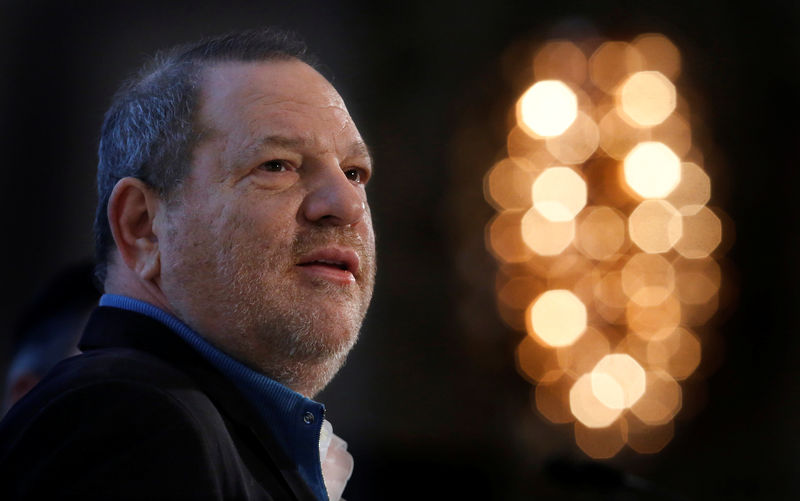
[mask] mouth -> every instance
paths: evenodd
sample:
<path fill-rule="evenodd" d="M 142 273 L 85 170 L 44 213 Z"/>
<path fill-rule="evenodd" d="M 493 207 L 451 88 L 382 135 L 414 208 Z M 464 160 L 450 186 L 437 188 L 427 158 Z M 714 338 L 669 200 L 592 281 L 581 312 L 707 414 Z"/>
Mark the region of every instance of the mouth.
<path fill-rule="evenodd" d="M 359 257 L 352 249 L 339 247 L 326 247 L 308 253 L 302 256 L 295 265 L 305 273 L 315 278 L 346 285 L 356 282 L 359 277 Z"/>

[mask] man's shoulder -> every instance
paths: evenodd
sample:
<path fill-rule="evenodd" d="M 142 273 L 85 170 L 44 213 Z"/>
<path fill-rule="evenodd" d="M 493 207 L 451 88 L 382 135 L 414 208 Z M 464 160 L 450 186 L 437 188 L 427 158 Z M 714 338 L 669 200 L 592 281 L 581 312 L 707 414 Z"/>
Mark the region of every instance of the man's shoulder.
<path fill-rule="evenodd" d="M 206 493 L 220 492 L 221 486 L 215 484 L 222 476 L 217 470 L 217 461 L 231 461 L 235 448 L 224 420 L 213 403 L 186 374 L 151 355 L 126 348 L 115 348 L 95 351 L 65 360 L 38 386 L 12 409 L 0 428 L 0 475 L 15 475 L 14 482 L 22 492 L 38 492 L 37 479 L 45 478 L 69 492 L 78 493 L 90 488 L 98 492 L 114 488 L 103 480 L 104 475 L 120 478 L 121 471 L 132 484 L 150 488 L 156 478 L 160 483 L 185 482 L 188 477 L 197 477 L 196 486 Z M 193 490 L 188 486 L 174 486 L 179 489 Z M 170 475 L 160 475 L 159 471 L 171 471 Z M 171 492 L 170 485 L 164 485 L 165 492 Z"/>
<path fill-rule="evenodd" d="M 61 362 L 28 394 L 11 409 L 0 427 L 0 437 L 3 437 L 0 453 L 17 440 L 24 439 L 40 427 L 49 431 L 62 430 L 71 434 L 86 433 L 100 434 L 107 429 L 109 433 L 133 434 L 145 424 L 165 424 L 169 421 L 190 423 L 205 420 L 217 413 L 214 405 L 187 374 L 152 355 L 128 348 L 107 348 L 76 356 Z M 134 422 L 138 424 L 136 428 L 126 426 Z"/>
<path fill-rule="evenodd" d="M 5 438 L 1 451 L 16 438 L 24 436 L 28 428 L 39 426 L 41 422 L 55 415 L 59 422 L 47 424 L 61 428 L 71 425 L 73 432 L 89 428 L 96 430 L 104 428 L 125 430 L 125 424 L 129 422 L 146 423 L 150 422 L 163 423 L 168 420 L 205 422 L 210 420 L 221 426 L 222 420 L 212 418 L 219 415 L 214 404 L 187 373 L 151 354 L 134 349 L 121 347 L 95 350 L 62 361 L 27 395 L 9 412 L 0 428 L 0 436 Z M 68 418 L 75 418 L 76 422 L 68 424 Z"/>
<path fill-rule="evenodd" d="M 52 386 L 56 388 L 73 387 L 100 388 L 105 384 L 118 385 L 123 383 L 138 384 L 156 391 L 160 388 L 183 387 L 192 387 L 198 385 L 188 373 L 174 364 L 166 361 L 151 353 L 130 347 L 106 347 L 108 348 L 95 349 L 67 359 L 58 364 L 41 383 L 42 387 Z"/>
<path fill-rule="evenodd" d="M 72 357 L 57 364 L 30 394 L 26 395 L 20 403 L 24 405 L 26 400 L 38 401 L 36 407 L 47 406 L 79 394 L 87 396 L 105 394 L 108 399 L 124 401 L 130 398 L 130 393 L 135 393 L 138 398 L 148 395 L 152 398 L 168 401 L 193 400 L 186 398 L 190 395 L 197 397 L 203 394 L 195 380 L 185 371 L 149 353 L 130 348 L 119 347 L 95 350 Z M 98 405 L 105 405 L 109 400 L 98 400 Z"/>
<path fill-rule="evenodd" d="M 139 315 L 108 310 L 93 342 L 87 344 L 85 353 L 60 362 L 34 389 L 12 408 L 0 425 L 0 499 L 71 497 L 87 499 L 137 499 L 157 497 L 167 499 L 306 499 L 312 498 L 266 429 L 258 423 L 247 401 L 234 385 L 173 332 Z M 129 320 L 120 330 L 118 319 Z"/>

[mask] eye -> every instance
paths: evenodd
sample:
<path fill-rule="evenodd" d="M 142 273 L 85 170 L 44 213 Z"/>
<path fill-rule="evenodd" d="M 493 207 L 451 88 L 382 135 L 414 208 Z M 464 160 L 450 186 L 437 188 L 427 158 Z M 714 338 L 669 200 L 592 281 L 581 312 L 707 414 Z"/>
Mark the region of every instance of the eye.
<path fill-rule="evenodd" d="M 283 172 L 288 171 L 290 167 L 287 161 L 281 160 L 270 160 L 260 164 L 259 168 L 268 172 Z"/>
<path fill-rule="evenodd" d="M 368 177 L 368 173 L 362 169 L 358 168 L 349 168 L 344 171 L 345 175 L 349 180 L 357 183 L 362 184 L 366 183 Z"/>

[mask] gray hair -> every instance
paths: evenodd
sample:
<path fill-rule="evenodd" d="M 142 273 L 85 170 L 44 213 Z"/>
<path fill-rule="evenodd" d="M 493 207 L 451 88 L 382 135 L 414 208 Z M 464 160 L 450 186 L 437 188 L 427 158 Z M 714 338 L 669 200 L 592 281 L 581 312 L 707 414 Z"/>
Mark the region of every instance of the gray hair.
<path fill-rule="evenodd" d="M 95 276 L 100 285 L 106 278 L 109 253 L 115 246 L 107 215 L 108 202 L 115 184 L 124 177 L 137 177 L 156 190 L 160 196 L 168 198 L 189 172 L 192 151 L 202 137 L 202 132 L 195 119 L 200 92 L 200 78 L 202 70 L 216 63 L 234 61 L 238 62 L 299 60 L 317 69 L 318 63 L 309 53 L 304 43 L 293 33 L 268 28 L 255 30 L 240 31 L 173 48 L 157 55 L 134 76 L 125 82 L 115 95 L 102 125 L 98 153 L 99 158 L 97 176 L 98 202 L 94 225 L 96 265 Z"/>

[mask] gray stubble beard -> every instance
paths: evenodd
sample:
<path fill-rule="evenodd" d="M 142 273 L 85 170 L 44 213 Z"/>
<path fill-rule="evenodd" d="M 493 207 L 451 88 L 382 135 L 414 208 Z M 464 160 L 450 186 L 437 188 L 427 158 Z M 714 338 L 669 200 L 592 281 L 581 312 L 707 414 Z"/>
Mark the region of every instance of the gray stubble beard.
<path fill-rule="evenodd" d="M 353 242 L 353 238 L 333 239 L 357 248 L 363 263 L 359 288 L 361 292 L 322 280 L 312 282 L 308 290 L 312 297 L 307 296 L 290 281 L 285 290 L 268 291 L 269 273 L 293 273 L 293 258 L 318 246 L 331 238 L 311 237 L 296 239 L 291 251 L 282 249 L 276 256 L 292 256 L 291 260 L 272 257 L 266 262 L 257 263 L 245 257 L 260 255 L 245 246 L 231 245 L 223 255 L 218 255 L 218 280 L 230 279 L 231 294 L 227 299 L 227 309 L 235 326 L 232 339 L 241 360 L 256 370 L 297 391 L 312 396 L 324 388 L 345 362 L 347 355 L 356 342 L 372 293 L 374 281 L 374 247 Z M 348 310 L 342 315 L 346 322 L 323 315 L 324 309 L 315 309 L 314 301 L 322 298 L 346 303 Z M 297 307 L 305 303 L 309 308 Z"/>

